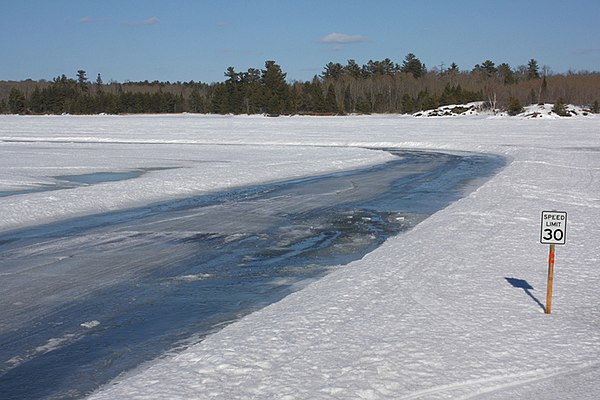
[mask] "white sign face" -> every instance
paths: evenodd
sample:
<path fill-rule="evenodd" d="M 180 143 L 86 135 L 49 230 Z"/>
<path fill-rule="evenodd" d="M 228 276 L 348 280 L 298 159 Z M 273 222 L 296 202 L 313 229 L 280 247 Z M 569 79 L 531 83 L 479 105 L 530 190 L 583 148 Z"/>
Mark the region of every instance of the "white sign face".
<path fill-rule="evenodd" d="M 564 245 L 566 242 L 566 235 L 567 213 L 560 211 L 542 211 L 540 241 L 543 244 L 559 244 Z"/>

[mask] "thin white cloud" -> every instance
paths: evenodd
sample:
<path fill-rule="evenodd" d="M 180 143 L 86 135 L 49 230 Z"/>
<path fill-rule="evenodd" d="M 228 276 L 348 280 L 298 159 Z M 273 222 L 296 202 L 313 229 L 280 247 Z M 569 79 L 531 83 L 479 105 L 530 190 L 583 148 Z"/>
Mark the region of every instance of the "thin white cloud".
<path fill-rule="evenodd" d="M 79 23 L 83 24 L 92 23 L 96 21 L 93 17 L 89 16 L 84 16 L 79 19 Z"/>
<path fill-rule="evenodd" d="M 142 21 L 127 22 L 122 25 L 135 27 L 136 26 L 149 26 L 156 25 L 160 23 L 160 19 L 156 16 L 152 16 L 152 17 L 146 19 Z"/>
<path fill-rule="evenodd" d="M 142 25 L 155 25 L 160 23 L 160 19 L 158 17 L 154 16 L 143 21 Z"/>
<path fill-rule="evenodd" d="M 324 36 L 320 40 L 320 42 L 325 43 L 342 45 L 344 44 L 359 43 L 367 41 L 369 39 L 365 36 L 359 35 L 351 35 L 340 33 L 334 32 Z"/>

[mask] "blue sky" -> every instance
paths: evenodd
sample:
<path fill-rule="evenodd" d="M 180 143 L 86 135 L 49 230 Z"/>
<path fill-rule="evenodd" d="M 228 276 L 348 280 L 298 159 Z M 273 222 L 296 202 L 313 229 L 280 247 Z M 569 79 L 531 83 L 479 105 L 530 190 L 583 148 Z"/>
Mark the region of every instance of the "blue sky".
<path fill-rule="evenodd" d="M 74 78 L 78 69 L 85 69 L 91 81 L 100 73 L 104 81 L 146 80 L 211 82 L 224 80 L 224 71 L 231 65 L 238 71 L 263 67 L 266 60 L 275 60 L 287 74 L 288 80 L 309 80 L 330 61 L 344 64 L 351 58 L 361 65 L 373 60 L 389 58 L 400 64 L 408 53 L 413 53 L 429 68 L 456 62 L 461 70 L 470 70 L 476 64 L 489 59 L 498 64 L 507 61 L 513 68 L 525 64 L 532 58 L 557 73 L 585 70 L 600 71 L 600 1 L 525 1 L 501 0 L 496 2 L 461 0 L 417 1 L 355 0 L 289 0 L 220 1 L 212 0 L 104 0 L 0 0 L 0 80 L 51 79 L 61 74 Z"/>

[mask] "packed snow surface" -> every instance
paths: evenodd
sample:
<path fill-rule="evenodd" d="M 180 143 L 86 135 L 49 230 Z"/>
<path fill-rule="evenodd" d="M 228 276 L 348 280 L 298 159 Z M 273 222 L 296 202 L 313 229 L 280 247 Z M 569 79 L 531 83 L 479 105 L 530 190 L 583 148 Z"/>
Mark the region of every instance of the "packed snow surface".
<path fill-rule="evenodd" d="M 462 117 L 420 118 L 405 116 L 293 117 L 142 116 L 50 117 L 0 117 L 0 192 L 13 193 L 0 198 L 0 231 L 237 186 L 353 168 L 390 159 L 388 154 L 366 148 L 389 147 L 494 153 L 508 157 L 508 165 L 480 188 L 432 216 L 407 233 L 394 237 L 364 258 L 335 271 L 281 301 L 249 315 L 183 351 L 141 367 L 91 395 L 92 399 L 428 399 L 471 398 L 600 399 L 600 280 L 598 268 L 600 256 L 600 118 L 592 115 L 563 118 L 503 117 L 476 114 Z M 557 246 L 552 313 L 545 314 L 548 246 L 539 243 L 542 210 L 568 211 L 567 245 Z M 46 190 L 62 183 L 55 177 L 96 173 L 143 171 L 137 178 L 88 184 L 65 190 Z M 85 326 L 100 325 L 103 321 L 87 321 Z"/>

